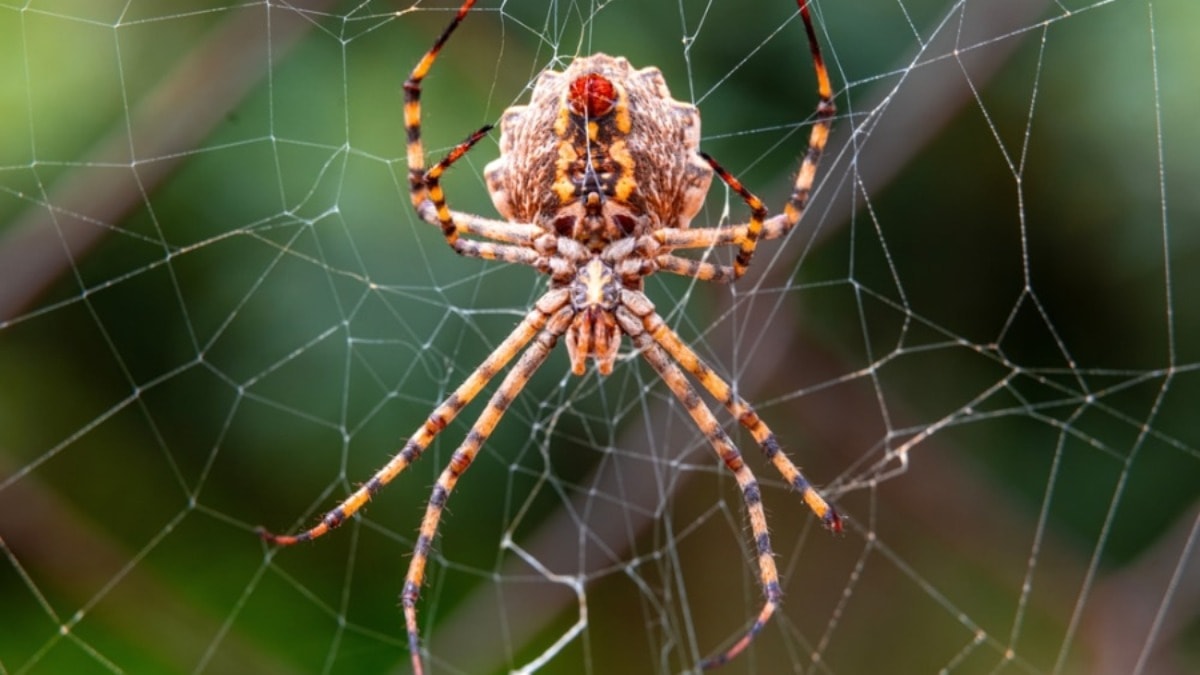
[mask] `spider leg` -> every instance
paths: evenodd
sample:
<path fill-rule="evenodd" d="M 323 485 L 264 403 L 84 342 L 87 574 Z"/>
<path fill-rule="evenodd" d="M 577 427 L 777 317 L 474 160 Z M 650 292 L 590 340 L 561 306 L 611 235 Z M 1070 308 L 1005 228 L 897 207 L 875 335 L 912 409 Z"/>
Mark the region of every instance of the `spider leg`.
<path fill-rule="evenodd" d="M 733 266 L 682 256 L 669 252 L 674 249 L 698 248 L 711 249 L 717 246 L 737 245 L 741 241 L 747 241 L 748 224 L 734 226 L 692 229 L 680 228 L 665 228 L 657 230 L 651 235 L 657 244 L 668 251 L 655 256 L 656 271 L 660 271 L 717 283 L 730 283 L 738 278 Z M 763 222 L 758 240 L 781 236 L 782 229 L 777 225 L 782 222 L 779 216 Z M 776 226 L 770 227 L 773 222 Z"/>
<path fill-rule="evenodd" d="M 725 183 L 741 197 L 751 209 L 751 219 L 748 224 L 730 227 L 690 229 L 678 228 L 666 228 L 658 230 L 652 235 L 657 243 L 668 248 L 709 248 L 719 245 L 736 245 L 740 247 L 732 266 L 663 253 L 656 257 L 658 270 L 696 278 L 700 280 L 727 283 L 740 278 L 748 268 L 764 226 L 767 211 L 762 201 L 743 186 L 741 182 L 727 171 L 706 153 L 700 152 L 701 156 Z"/>
<path fill-rule="evenodd" d="M 735 279 L 733 271 L 729 266 L 671 254 L 661 254 L 654 259 L 659 271 L 695 278 L 701 281 L 711 281 L 719 283 L 728 283 Z"/>
<path fill-rule="evenodd" d="M 420 138 L 421 114 L 420 105 L 421 83 L 428 73 L 440 51 L 474 4 L 475 0 L 465 0 L 456 15 L 413 69 L 404 84 L 405 101 L 404 108 L 405 126 L 407 138 L 407 161 L 409 169 L 410 194 L 413 206 L 419 210 L 421 203 L 426 199 L 426 194 L 423 145 Z"/>
<path fill-rule="evenodd" d="M 426 172 L 421 132 L 420 86 L 444 45 L 472 8 L 476 0 L 465 0 L 452 20 L 411 72 L 404 85 L 405 99 L 404 113 L 407 138 L 407 158 L 411 201 L 419 216 L 427 222 L 440 226 L 447 241 L 455 251 L 465 256 L 537 266 L 538 254 L 521 247 L 530 245 L 543 231 L 534 224 L 512 223 L 453 212 L 448 209 L 439 183 L 440 175 L 486 134 L 490 127 L 484 127 L 454 148 L 445 159 Z M 496 240 L 499 244 L 458 239 L 461 231 Z"/>
<path fill-rule="evenodd" d="M 485 218 L 472 214 L 451 210 L 450 214 L 458 232 L 495 240 L 502 243 L 524 246 L 532 246 L 538 237 L 546 233 L 541 226 L 530 223 L 521 223 Z M 436 209 L 431 200 L 425 200 L 419 210 L 419 215 L 428 222 L 439 225 Z"/>
<path fill-rule="evenodd" d="M 701 157 L 708 162 L 711 167 L 728 187 L 739 195 L 751 210 L 751 218 L 746 227 L 744 236 L 734 242 L 740 246 L 732 268 L 733 279 L 740 278 L 748 267 L 755 251 L 763 227 L 763 223 L 767 216 L 767 209 L 759 198 L 745 188 L 739 180 L 733 176 L 719 164 L 709 154 L 701 152 Z"/>
<path fill-rule="evenodd" d="M 840 515 L 813 487 L 803 474 L 782 450 L 775 435 L 747 401 L 736 394 L 725 380 L 718 375 L 654 312 L 642 319 L 646 331 L 671 357 L 696 378 L 707 391 L 724 406 L 741 425 L 746 428 L 787 483 L 800 493 L 803 500 L 816 516 L 833 532 L 842 532 L 843 525 Z"/>
<path fill-rule="evenodd" d="M 695 228 L 661 228 L 652 234 L 660 244 L 671 249 L 682 248 L 712 248 L 717 246 L 734 245 L 746 237 L 748 224 L 726 226 Z M 782 215 L 775 215 L 764 221 L 762 230 L 759 236 L 760 240 L 778 238 L 786 234 L 785 223 Z"/>
<path fill-rule="evenodd" d="M 527 246 L 475 240 L 460 238 L 457 223 L 447 205 L 440 181 L 442 174 L 484 137 L 491 127 L 486 126 L 471 134 L 468 138 L 451 150 L 447 156 L 424 173 L 424 181 L 436 218 L 435 222 L 440 226 L 447 242 L 455 252 L 465 256 L 523 264 L 540 268 L 544 266 L 544 257 L 536 250 Z M 425 208 L 423 203 L 418 212 Z"/>
<path fill-rule="evenodd" d="M 742 275 L 750 262 L 759 240 L 781 238 L 797 224 L 806 208 L 815 180 L 818 165 L 827 143 L 836 109 L 828 71 L 824 62 L 808 8 L 808 0 L 796 0 L 804 24 L 817 79 L 818 99 L 815 123 L 810 132 L 807 150 L 793 184 L 793 189 L 781 215 L 767 219 L 760 201 L 708 155 L 701 153 L 720 178 L 744 200 L 753 212 L 749 223 L 722 227 L 686 229 L 682 228 L 663 228 L 654 233 L 659 243 L 669 248 L 709 248 L 722 245 L 737 245 L 740 249 L 731 270 L 726 266 L 703 263 L 694 268 L 675 262 L 663 267 L 664 271 L 720 282 L 729 281 Z M 695 270 L 701 270 L 703 274 L 691 274 Z M 713 267 L 725 267 L 716 272 Z"/>
<path fill-rule="evenodd" d="M 566 291 L 552 291 L 544 295 L 514 330 L 453 393 L 438 405 L 423 424 L 392 459 L 357 490 L 324 516 L 318 524 L 296 535 L 278 535 L 261 528 L 257 531 L 264 540 L 277 545 L 287 546 L 317 538 L 338 526 L 362 508 L 374 494 L 419 458 L 433 440 L 507 363 L 547 325 L 551 315 L 567 305 L 569 299 Z"/>
<path fill-rule="evenodd" d="M 741 491 L 748 513 L 756 550 L 760 581 L 765 597 L 763 607 L 746 633 L 726 651 L 702 662 L 699 668 L 706 669 L 726 663 L 744 650 L 768 622 L 782 601 L 782 591 L 770 541 L 765 513 L 757 480 L 735 446 L 684 374 L 641 324 L 629 309 L 622 307 L 617 310 L 622 327 L 630 336 L 634 344 L 684 406 L 728 469 L 733 473 Z"/>
<path fill-rule="evenodd" d="M 719 246 L 736 245 L 747 238 L 748 224 L 732 226 L 690 229 L 676 228 L 665 228 L 655 231 L 652 235 L 658 244 L 668 249 L 704 248 L 709 249 Z M 670 273 L 718 283 L 728 283 L 737 279 L 732 266 L 661 252 L 656 258 L 657 270 Z M 761 230 L 758 241 L 780 238 L 791 229 L 782 213 L 763 221 Z"/>
<path fill-rule="evenodd" d="M 781 235 L 787 233 L 800 219 L 807 205 L 820 159 L 826 146 L 836 108 L 833 102 L 833 94 L 827 68 L 824 62 L 808 8 L 808 0 L 797 0 L 805 28 L 818 85 L 818 105 L 816 111 L 817 120 L 811 129 L 807 151 L 793 185 L 793 190 L 784 209 L 784 229 Z"/>
<path fill-rule="evenodd" d="M 456 450 L 435 484 L 424 514 L 401 596 L 414 675 L 421 675 L 422 670 L 416 608 L 428 558 L 446 502 L 462 474 L 469 468 L 479 451 L 515 398 L 546 359 L 559 338 L 569 325 L 574 312 L 571 306 L 563 306 L 550 320 L 545 329 L 540 331 L 495 392 L 460 446 Z"/>

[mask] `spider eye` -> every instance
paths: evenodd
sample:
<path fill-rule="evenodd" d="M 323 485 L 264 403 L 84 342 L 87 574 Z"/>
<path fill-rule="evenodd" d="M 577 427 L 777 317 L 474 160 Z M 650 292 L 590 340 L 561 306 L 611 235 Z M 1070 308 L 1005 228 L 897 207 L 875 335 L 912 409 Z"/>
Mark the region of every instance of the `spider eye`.
<path fill-rule="evenodd" d="M 583 116 L 589 119 L 596 119 L 609 113 L 614 109 L 617 94 L 611 81 L 596 72 L 576 78 L 571 82 L 567 97 L 569 108 L 573 114 Z"/>

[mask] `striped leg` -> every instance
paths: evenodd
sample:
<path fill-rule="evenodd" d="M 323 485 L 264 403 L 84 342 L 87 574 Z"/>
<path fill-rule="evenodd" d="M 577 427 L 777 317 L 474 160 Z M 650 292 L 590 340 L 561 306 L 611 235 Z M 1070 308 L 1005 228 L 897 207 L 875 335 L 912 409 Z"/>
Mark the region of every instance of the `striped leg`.
<path fill-rule="evenodd" d="M 701 157 L 706 160 L 719 177 L 735 192 L 742 198 L 751 210 L 751 218 L 746 227 L 744 236 L 733 243 L 739 244 L 739 249 L 732 268 L 732 279 L 740 278 L 746 271 L 755 252 L 758 240 L 763 228 L 763 223 L 767 215 L 767 210 L 762 201 L 743 186 L 740 181 L 733 176 L 721 166 L 708 154 L 701 152 Z"/>
<path fill-rule="evenodd" d="M 808 8 L 808 0 L 797 0 L 798 5 L 804 24 L 817 79 L 819 100 L 816 112 L 817 120 L 811 131 L 807 150 L 794 183 L 794 187 L 783 213 L 785 225 L 784 234 L 798 222 L 806 208 L 820 159 L 826 146 L 836 108 L 833 102 L 833 94 L 827 68 L 824 62 Z"/>
<path fill-rule="evenodd" d="M 726 381 L 718 375 L 654 313 L 644 317 L 643 322 L 648 335 L 688 372 L 746 428 L 781 475 L 801 496 L 813 513 L 833 532 L 841 532 L 843 528 L 841 517 L 811 485 L 801 472 L 782 450 L 776 437 L 747 401 L 736 395 Z"/>
<path fill-rule="evenodd" d="M 534 225 L 483 219 L 469 214 L 457 214 L 449 210 L 440 183 L 441 175 L 487 134 L 491 127 L 486 125 L 458 145 L 441 161 L 426 171 L 421 133 L 421 112 L 420 105 L 421 85 L 444 45 L 474 5 L 475 0 L 466 0 L 430 49 L 412 70 L 404 85 L 405 97 L 405 123 L 407 138 L 407 158 L 409 169 L 410 194 L 413 206 L 422 219 L 440 227 L 449 245 L 458 253 L 465 256 L 537 266 L 541 256 L 527 248 L 542 230 Z M 496 240 L 500 243 L 460 240 L 459 235 L 463 231 Z"/>
<path fill-rule="evenodd" d="M 296 535 L 278 535 L 261 528 L 257 531 L 264 540 L 277 545 L 287 546 L 317 538 L 338 526 L 362 508 L 375 493 L 418 459 L 432 441 L 509 361 L 546 326 L 550 315 L 566 305 L 568 297 L 565 291 L 553 291 L 542 297 L 536 306 L 514 330 L 455 391 L 440 404 L 397 454 L 369 480 L 335 508 L 327 513 L 317 525 Z"/>
<path fill-rule="evenodd" d="M 710 281 L 720 283 L 727 283 L 734 280 L 734 272 L 730 266 L 710 262 L 671 254 L 661 254 L 654 259 L 658 269 L 656 270 L 694 278 L 701 281 Z"/>
<path fill-rule="evenodd" d="M 729 226 L 698 228 L 662 228 L 654 231 L 653 235 L 659 244 L 671 249 L 710 248 L 737 244 L 746 237 L 747 224 Z M 778 215 L 766 220 L 759 240 L 777 238 L 785 234 L 780 223 L 783 217 Z"/>
<path fill-rule="evenodd" d="M 437 533 L 439 522 L 447 500 L 462 474 L 469 468 L 482 446 L 513 401 L 535 372 L 544 362 L 561 334 L 565 331 L 574 312 L 570 307 L 564 307 L 555 316 L 545 330 L 541 331 L 500 385 L 482 413 L 439 477 L 428 502 L 407 574 L 401 597 L 414 675 L 420 675 L 424 672 L 421 661 L 416 606 L 429 554 Z"/>
<path fill-rule="evenodd" d="M 457 223 L 447 205 L 440 181 L 442 174 L 484 137 L 491 127 L 485 126 L 474 133 L 456 147 L 442 160 L 429 169 L 424 175 L 424 183 L 436 217 L 436 222 L 440 227 L 447 242 L 455 252 L 465 256 L 523 264 L 535 267 L 542 267 L 545 258 L 534 249 L 524 245 L 518 245 L 460 238 Z M 521 229 L 523 225 L 517 224 L 516 228 Z"/>
<path fill-rule="evenodd" d="M 420 210 L 420 206 L 427 196 L 424 178 L 425 174 L 423 145 L 420 136 L 420 105 L 421 83 L 428 73 L 443 46 L 474 5 L 475 0 L 465 0 L 452 21 L 443 31 L 432 46 L 413 69 L 404 85 L 405 100 L 404 111 L 407 140 L 407 160 L 409 168 L 410 193 L 414 208 Z"/>
<path fill-rule="evenodd" d="M 721 179 L 745 201 L 752 211 L 749 223 L 724 227 L 685 229 L 668 227 L 654 233 L 659 243 L 669 248 L 709 248 L 720 245 L 738 245 L 739 251 L 732 267 L 703 262 L 693 266 L 670 259 L 659 259 L 661 270 L 706 281 L 727 282 L 739 278 L 748 267 L 760 239 L 773 239 L 783 237 L 798 223 L 807 205 L 821 157 L 827 144 L 833 118 L 836 112 L 831 84 L 808 9 L 808 0 L 796 0 L 803 21 L 817 78 L 819 99 L 816 111 L 816 121 L 810 133 L 808 146 L 790 196 L 781 215 L 766 220 L 766 211 L 759 199 L 742 186 L 740 182 L 705 153 L 700 153 Z"/>
<path fill-rule="evenodd" d="M 663 379 L 707 438 L 720 458 L 734 475 L 741 490 L 748 514 L 755 546 L 761 584 L 765 598 L 763 607 L 747 632 L 726 651 L 702 662 L 701 670 L 722 665 L 741 653 L 764 627 L 778 607 L 782 599 L 782 591 L 771 545 L 760 490 L 756 479 L 729 437 L 678 367 L 646 331 L 629 335 L 645 358 Z"/>
<path fill-rule="evenodd" d="M 495 240 L 499 242 L 524 246 L 532 246 L 540 235 L 545 234 L 545 230 L 536 224 L 520 223 L 486 218 L 472 214 L 451 210 L 450 214 L 459 233 L 472 235 Z M 436 209 L 431 200 L 423 201 L 419 213 L 420 217 L 427 222 L 440 225 Z"/>

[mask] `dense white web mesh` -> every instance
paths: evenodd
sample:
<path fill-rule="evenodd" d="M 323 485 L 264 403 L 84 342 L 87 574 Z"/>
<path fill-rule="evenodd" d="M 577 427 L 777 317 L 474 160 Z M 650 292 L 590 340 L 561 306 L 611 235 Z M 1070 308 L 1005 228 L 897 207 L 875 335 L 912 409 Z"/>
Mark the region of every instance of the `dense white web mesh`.
<path fill-rule="evenodd" d="M 253 536 L 256 525 L 287 531 L 308 525 L 371 474 L 510 330 L 545 286 L 530 269 L 459 258 L 408 207 L 400 84 L 458 3 L 0 0 L 0 573 L 0 672 L 406 672 L 408 659 L 397 598 L 429 488 L 482 406 L 472 406 L 358 518 L 315 543 L 274 551 Z M 827 535 L 729 416 L 719 414 L 761 480 L 786 594 L 783 612 L 725 672 L 1184 673 L 1200 664 L 1200 438 L 1195 421 L 1200 392 L 1197 163 L 1196 5 L 1171 0 L 820 0 L 813 7 L 840 108 L 811 209 L 791 237 L 762 244 L 750 273 L 732 288 L 656 277 L 647 290 L 670 325 L 756 406 L 792 456 L 848 517 L 845 536 Z M 627 347 L 611 377 L 570 377 L 564 353 L 555 354 L 509 411 L 450 501 L 419 612 L 431 672 L 682 672 L 737 639 L 762 601 L 738 488 L 671 394 Z M 538 71 L 599 50 L 661 68 L 676 97 L 701 107 L 705 148 L 777 211 L 785 200 L 811 125 L 816 90 L 794 2 L 485 0 L 443 52 L 424 89 L 426 150 L 434 158 L 526 96 Z M 493 216 L 480 171 L 497 152 L 493 135 L 451 170 L 445 189 L 454 208 Z M 741 199 L 717 186 L 696 225 L 745 220 Z"/>

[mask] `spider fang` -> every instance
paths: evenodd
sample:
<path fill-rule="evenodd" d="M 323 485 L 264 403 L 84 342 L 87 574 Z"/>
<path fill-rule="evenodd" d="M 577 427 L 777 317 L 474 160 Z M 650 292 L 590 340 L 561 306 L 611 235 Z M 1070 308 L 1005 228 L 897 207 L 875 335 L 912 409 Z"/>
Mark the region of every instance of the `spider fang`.
<path fill-rule="evenodd" d="M 566 342 L 573 375 L 584 375 L 587 356 L 594 359 L 598 373 L 603 376 L 611 374 L 621 336 L 613 313 L 617 305 L 621 290 L 611 266 L 597 257 L 591 257 L 579 271 L 571 286 L 571 302 L 576 314 L 566 334 Z"/>

